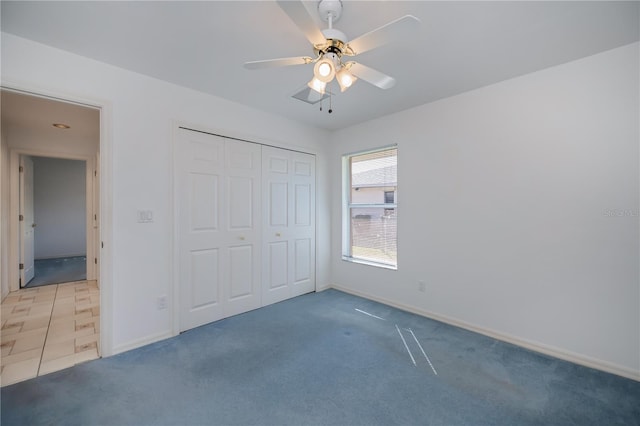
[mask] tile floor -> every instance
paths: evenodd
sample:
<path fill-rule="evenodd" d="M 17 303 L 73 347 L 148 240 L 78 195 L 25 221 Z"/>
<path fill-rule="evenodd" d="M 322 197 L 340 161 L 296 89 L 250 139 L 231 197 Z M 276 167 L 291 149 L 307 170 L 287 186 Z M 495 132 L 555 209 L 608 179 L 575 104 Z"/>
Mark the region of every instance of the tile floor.
<path fill-rule="evenodd" d="M 70 367 L 82 362 L 98 358 L 100 353 L 99 306 L 99 292 L 96 281 L 79 281 L 20 290 L 9 294 L 1 304 L 1 341 L 0 384 L 4 386 Z"/>

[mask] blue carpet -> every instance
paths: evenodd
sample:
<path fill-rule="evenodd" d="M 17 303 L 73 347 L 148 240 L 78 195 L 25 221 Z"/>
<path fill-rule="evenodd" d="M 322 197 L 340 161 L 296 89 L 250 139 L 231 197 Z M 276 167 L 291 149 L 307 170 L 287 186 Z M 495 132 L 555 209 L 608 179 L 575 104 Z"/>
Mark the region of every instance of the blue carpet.
<path fill-rule="evenodd" d="M 332 425 L 640 425 L 640 383 L 541 355 L 506 343 L 333 290 L 299 297 L 189 331 L 180 336 L 112 357 L 94 361 L 1 389 L 2 425 Z"/>
<path fill-rule="evenodd" d="M 71 257 L 48 259 L 35 259 L 35 277 L 24 287 L 29 288 L 52 284 L 77 281 L 86 280 L 86 256 Z"/>

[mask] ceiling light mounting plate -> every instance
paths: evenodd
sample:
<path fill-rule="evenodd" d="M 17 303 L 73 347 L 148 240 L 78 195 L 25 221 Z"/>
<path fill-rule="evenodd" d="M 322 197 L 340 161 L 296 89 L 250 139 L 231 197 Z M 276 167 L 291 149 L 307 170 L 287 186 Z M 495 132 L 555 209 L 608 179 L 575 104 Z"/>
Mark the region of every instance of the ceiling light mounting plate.
<path fill-rule="evenodd" d="M 338 21 L 342 13 L 343 7 L 341 0 L 321 0 L 318 4 L 318 12 L 321 19 L 326 22 L 330 22 L 334 23 Z"/>

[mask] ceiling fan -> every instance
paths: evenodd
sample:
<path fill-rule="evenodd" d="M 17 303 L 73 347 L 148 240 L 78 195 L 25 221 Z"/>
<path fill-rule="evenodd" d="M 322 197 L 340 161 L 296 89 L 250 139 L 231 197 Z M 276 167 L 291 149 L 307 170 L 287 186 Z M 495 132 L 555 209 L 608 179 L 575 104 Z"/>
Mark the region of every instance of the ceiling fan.
<path fill-rule="evenodd" d="M 278 5 L 300 29 L 313 46 L 314 57 L 305 56 L 245 62 L 244 67 L 250 70 L 297 65 L 314 64 L 314 75 L 307 85 L 321 95 L 325 94 L 327 84 L 336 79 L 342 92 L 348 89 L 358 78 L 382 89 L 389 89 L 395 85 L 395 79 L 381 72 L 354 61 L 346 61 L 347 57 L 352 57 L 393 41 L 401 41 L 409 37 L 420 26 L 420 21 L 412 15 L 406 15 L 349 41 L 343 31 L 333 28 L 333 24 L 340 19 L 343 6 L 341 0 L 320 0 L 317 7 L 320 18 L 328 24 L 328 28 L 319 30 L 301 0 L 277 0 Z"/>

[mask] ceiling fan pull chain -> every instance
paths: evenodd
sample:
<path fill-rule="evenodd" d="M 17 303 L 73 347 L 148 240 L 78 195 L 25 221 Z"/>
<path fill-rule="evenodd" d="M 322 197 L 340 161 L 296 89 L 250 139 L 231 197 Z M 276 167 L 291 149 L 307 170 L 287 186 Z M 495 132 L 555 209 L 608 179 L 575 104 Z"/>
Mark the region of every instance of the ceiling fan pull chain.
<path fill-rule="evenodd" d="M 333 112 L 332 107 L 332 94 L 330 90 L 329 92 L 329 108 L 328 113 L 331 114 Z"/>

